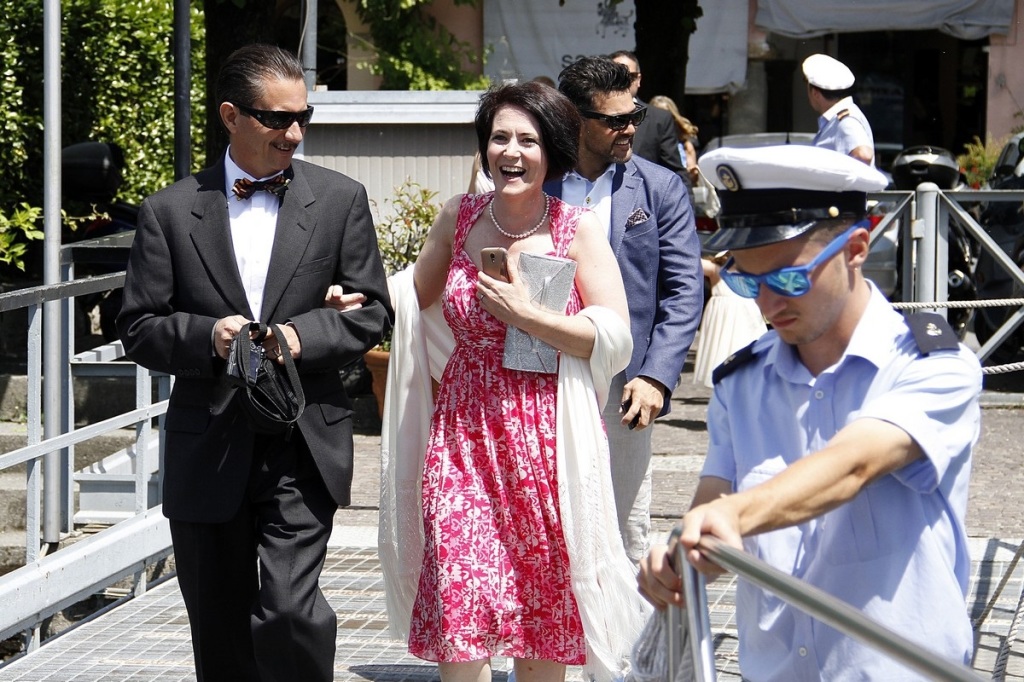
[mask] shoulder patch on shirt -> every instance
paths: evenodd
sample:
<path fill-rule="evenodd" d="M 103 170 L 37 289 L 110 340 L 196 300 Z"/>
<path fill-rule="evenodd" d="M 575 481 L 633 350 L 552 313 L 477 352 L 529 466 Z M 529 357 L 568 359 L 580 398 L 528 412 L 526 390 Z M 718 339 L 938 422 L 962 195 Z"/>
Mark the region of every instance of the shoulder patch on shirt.
<path fill-rule="evenodd" d="M 943 316 L 936 313 L 925 312 L 903 315 L 913 335 L 919 350 L 923 355 L 927 355 L 936 350 L 956 350 L 959 346 L 959 340 L 951 327 Z"/>
<path fill-rule="evenodd" d="M 755 341 L 728 356 L 724 361 L 713 370 L 712 375 L 713 384 L 717 384 L 724 378 L 755 357 L 754 350 Z"/>
<path fill-rule="evenodd" d="M 840 111 L 839 111 L 836 116 L 837 120 L 841 120 L 850 115 L 850 113 L 851 113 L 849 109 L 845 109 Z"/>

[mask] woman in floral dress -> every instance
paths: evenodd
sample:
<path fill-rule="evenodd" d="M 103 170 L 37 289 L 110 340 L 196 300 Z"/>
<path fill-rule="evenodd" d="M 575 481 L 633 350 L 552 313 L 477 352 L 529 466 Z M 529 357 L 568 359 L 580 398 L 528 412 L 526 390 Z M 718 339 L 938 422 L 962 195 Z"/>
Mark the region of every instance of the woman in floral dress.
<path fill-rule="evenodd" d="M 423 564 L 412 614 L 409 643 L 412 654 L 438 663 L 443 682 L 490 680 L 490 656 L 513 657 L 518 682 L 564 680 L 565 666 L 586 663 L 587 643 L 570 576 L 569 556 L 560 515 L 556 459 L 556 418 L 558 375 L 504 369 L 502 363 L 507 324 L 515 326 L 569 354 L 587 359 L 595 345 L 595 323 L 577 312 L 587 305 L 611 309 L 628 324 L 626 301 L 616 262 L 595 215 L 545 195 L 542 182 L 561 175 L 574 167 L 581 120 L 574 106 L 553 87 L 531 82 L 494 88 L 483 96 L 476 120 L 481 156 L 495 184 L 494 193 L 457 196 L 446 203 L 418 258 L 413 275 L 419 306 L 423 310 L 439 299 L 456 344 L 438 388 L 423 472 L 422 508 L 425 537 Z M 564 314 L 542 310 L 530 302 L 518 274 L 518 257 L 525 251 L 571 258 L 577 263 L 575 286 Z M 500 246 L 508 249 L 508 282 L 482 274 L 481 249 Z"/>

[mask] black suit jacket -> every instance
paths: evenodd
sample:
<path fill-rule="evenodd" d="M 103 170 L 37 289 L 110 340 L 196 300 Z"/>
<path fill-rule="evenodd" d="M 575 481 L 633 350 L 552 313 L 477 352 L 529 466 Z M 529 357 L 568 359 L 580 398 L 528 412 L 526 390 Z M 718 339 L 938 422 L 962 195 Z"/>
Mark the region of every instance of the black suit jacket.
<path fill-rule="evenodd" d="M 176 376 L 165 423 L 164 514 L 173 520 L 217 523 L 231 518 L 243 500 L 256 435 L 249 429 L 234 389 L 224 381 L 226 363 L 213 352 L 212 331 L 217 319 L 236 314 L 253 319 L 236 265 L 230 233 L 223 157 L 219 163 L 146 198 L 128 263 L 123 306 L 116 323 L 128 357 L 145 367 Z M 352 475 L 351 405 L 337 371 L 378 343 L 393 317 L 365 188 L 344 175 L 297 160 L 292 163 L 293 177 L 281 203 L 262 307 L 263 322 L 293 323 L 301 342 L 301 358 L 297 364 L 308 404 L 297 425 L 333 499 L 341 506 L 349 504 Z M 366 294 L 367 300 L 360 310 L 342 313 L 321 306 L 330 284 Z"/>
<path fill-rule="evenodd" d="M 637 127 L 633 142 L 633 153 L 640 157 L 669 169 L 678 174 L 689 187 L 690 182 L 689 175 L 686 171 L 680 155 L 678 144 L 679 140 L 676 125 L 671 113 L 658 107 L 647 105 L 647 114 L 643 123 Z"/>

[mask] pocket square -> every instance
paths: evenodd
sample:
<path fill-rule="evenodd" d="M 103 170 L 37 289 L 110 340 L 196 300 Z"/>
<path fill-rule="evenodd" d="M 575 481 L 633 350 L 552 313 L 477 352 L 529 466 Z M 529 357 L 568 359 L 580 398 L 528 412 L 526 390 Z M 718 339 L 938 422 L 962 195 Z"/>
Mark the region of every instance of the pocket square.
<path fill-rule="evenodd" d="M 631 213 L 627 219 L 625 226 L 627 229 L 631 227 L 649 220 L 649 215 L 641 208 L 637 208 Z"/>

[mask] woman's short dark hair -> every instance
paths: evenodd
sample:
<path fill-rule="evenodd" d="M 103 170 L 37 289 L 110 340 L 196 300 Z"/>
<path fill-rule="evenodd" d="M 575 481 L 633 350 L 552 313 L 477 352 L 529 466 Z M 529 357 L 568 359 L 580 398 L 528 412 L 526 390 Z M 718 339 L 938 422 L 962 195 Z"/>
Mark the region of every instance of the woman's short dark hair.
<path fill-rule="evenodd" d="M 581 123 L 579 114 L 575 106 L 557 90 L 547 85 L 533 81 L 493 86 L 482 96 L 475 118 L 475 123 L 482 168 L 490 175 L 487 150 L 495 116 L 502 107 L 517 106 L 529 113 L 536 121 L 540 129 L 542 145 L 549 163 L 545 180 L 557 179 L 576 166 Z"/>
<path fill-rule="evenodd" d="M 304 75 L 301 63 L 294 54 L 276 46 L 256 43 L 244 46 L 234 51 L 222 66 L 217 79 L 216 88 L 217 104 L 228 102 L 254 107 L 257 101 L 263 96 L 265 83 L 272 80 L 304 80 Z"/>

